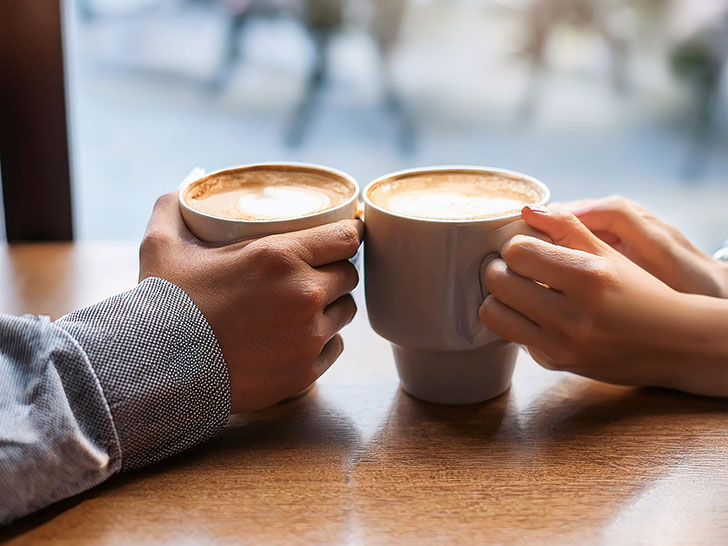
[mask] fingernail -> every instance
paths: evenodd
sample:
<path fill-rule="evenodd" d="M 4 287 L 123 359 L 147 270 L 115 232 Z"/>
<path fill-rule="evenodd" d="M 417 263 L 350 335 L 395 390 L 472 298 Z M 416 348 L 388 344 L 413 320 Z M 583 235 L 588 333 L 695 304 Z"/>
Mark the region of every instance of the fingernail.
<path fill-rule="evenodd" d="M 535 205 L 528 205 L 523 208 L 527 209 L 531 212 L 538 214 L 542 214 L 547 215 L 551 213 L 551 211 L 547 208 Z"/>

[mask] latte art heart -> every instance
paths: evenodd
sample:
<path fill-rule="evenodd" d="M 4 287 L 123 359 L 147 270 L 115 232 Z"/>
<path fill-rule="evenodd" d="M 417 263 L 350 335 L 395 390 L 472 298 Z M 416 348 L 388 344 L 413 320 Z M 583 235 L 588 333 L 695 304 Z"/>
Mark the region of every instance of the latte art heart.
<path fill-rule="evenodd" d="M 191 185 L 186 194 L 185 200 L 189 206 L 202 213 L 219 218 L 258 222 L 283 220 L 307 216 L 331 209 L 345 202 L 353 196 L 355 190 L 350 186 L 327 175 L 310 171 L 280 170 L 241 170 L 236 172 L 218 174 Z"/>
<path fill-rule="evenodd" d="M 506 197 L 489 195 L 470 195 L 466 192 L 457 192 L 449 190 L 424 190 L 394 195 L 388 200 L 387 207 L 392 211 L 409 216 L 446 219 L 471 218 L 493 213 L 521 208 L 526 204 L 523 200 Z"/>
<path fill-rule="evenodd" d="M 332 202 L 331 197 L 325 192 L 320 192 L 293 186 L 274 186 L 255 191 L 239 190 L 240 196 L 238 200 L 238 207 L 243 215 L 263 219 L 274 219 L 284 217 L 296 217 L 311 214 L 329 208 Z"/>

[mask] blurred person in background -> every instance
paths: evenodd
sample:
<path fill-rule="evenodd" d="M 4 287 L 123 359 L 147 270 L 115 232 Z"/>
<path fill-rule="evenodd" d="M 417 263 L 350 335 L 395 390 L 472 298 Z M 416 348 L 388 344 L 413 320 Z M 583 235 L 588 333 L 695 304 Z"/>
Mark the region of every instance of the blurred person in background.
<path fill-rule="evenodd" d="M 683 0 L 674 3 L 670 25 L 674 43 L 671 58 L 673 71 L 689 85 L 692 99 L 692 129 L 693 141 L 685 167 L 686 174 L 692 177 L 701 172 L 705 152 L 717 135 L 715 119 L 719 104 L 721 85 L 725 80 L 726 67 L 728 63 L 728 0 L 703 0 L 699 2 L 688 0 Z"/>
<path fill-rule="evenodd" d="M 522 17 L 526 38 L 523 51 L 530 64 L 530 76 L 526 94 L 520 106 L 520 116 L 525 119 L 533 117 L 536 103 L 542 93 L 541 80 L 546 67 L 546 53 L 549 41 L 560 24 L 567 24 L 580 28 L 589 28 L 602 38 L 608 47 L 611 58 L 611 75 L 612 83 L 616 91 L 622 93 L 628 88 L 627 73 L 628 40 L 619 27 L 618 4 L 601 0 L 532 0 L 523 7 Z"/>
<path fill-rule="evenodd" d="M 398 143 L 403 151 L 411 151 L 414 144 L 414 129 L 412 120 L 394 83 L 391 71 L 391 57 L 399 39 L 402 24 L 408 4 L 407 0 L 273 0 L 205 0 L 221 6 L 229 18 L 225 50 L 222 61 L 211 83 L 212 89 L 219 92 L 228 84 L 236 65 L 242 59 L 241 38 L 251 19 L 261 16 L 288 14 L 298 19 L 311 41 L 314 49 L 314 57 L 309 69 L 302 95 L 291 116 L 285 139 L 288 146 L 295 147 L 302 145 L 311 124 L 317 102 L 330 76 L 329 50 L 334 37 L 345 29 L 346 11 L 354 5 L 362 11 L 361 18 L 368 20 L 367 31 L 376 46 L 379 64 L 379 77 L 383 93 L 383 106 L 398 122 Z"/>

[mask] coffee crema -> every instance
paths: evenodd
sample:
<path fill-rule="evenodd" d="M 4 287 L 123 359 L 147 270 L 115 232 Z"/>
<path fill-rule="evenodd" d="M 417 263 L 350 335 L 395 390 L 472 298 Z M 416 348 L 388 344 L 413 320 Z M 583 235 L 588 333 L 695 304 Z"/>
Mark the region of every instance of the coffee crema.
<path fill-rule="evenodd" d="M 211 175 L 194 183 L 185 191 L 184 200 L 193 209 L 208 215 L 221 218 L 246 221 L 272 221 L 303 217 L 334 208 L 348 200 L 354 194 L 355 189 L 329 175 L 308 170 L 291 168 L 293 169 L 244 169 Z"/>
<path fill-rule="evenodd" d="M 367 194 L 372 203 L 395 214 L 424 219 L 447 220 L 472 220 L 494 218 L 517 213 L 526 205 L 539 203 L 543 197 L 540 188 L 533 183 L 526 180 L 497 173 L 457 171 L 441 171 L 443 172 L 416 173 L 382 181 L 369 188 Z"/>

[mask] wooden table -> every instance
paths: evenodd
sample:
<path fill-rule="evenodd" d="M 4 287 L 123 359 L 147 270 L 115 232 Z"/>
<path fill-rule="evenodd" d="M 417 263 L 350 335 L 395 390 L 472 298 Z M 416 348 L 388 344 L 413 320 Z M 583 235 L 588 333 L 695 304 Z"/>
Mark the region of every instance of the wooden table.
<path fill-rule="evenodd" d="M 363 312 L 344 334 L 347 347 L 343 356 L 308 395 L 255 414 L 235 417 L 221 434 L 203 446 L 152 467 L 116 477 L 92 491 L 31 516 L 0 532 L 8 544 L 135 545 L 259 544 L 318 543 L 342 545 L 433 543 L 464 544 L 552 543 L 557 544 L 725 544 L 728 539 L 728 424 L 725 400 L 696 397 L 660 390 L 615 387 L 541 369 L 523 352 L 510 391 L 492 402 L 468 407 L 442 407 L 417 401 L 400 391 L 388 346 L 370 330 Z M 0 251 L 0 311 L 45 313 L 55 317 L 136 283 L 136 247 L 124 245 L 86 246 L 62 245 L 21 246 Z"/>

